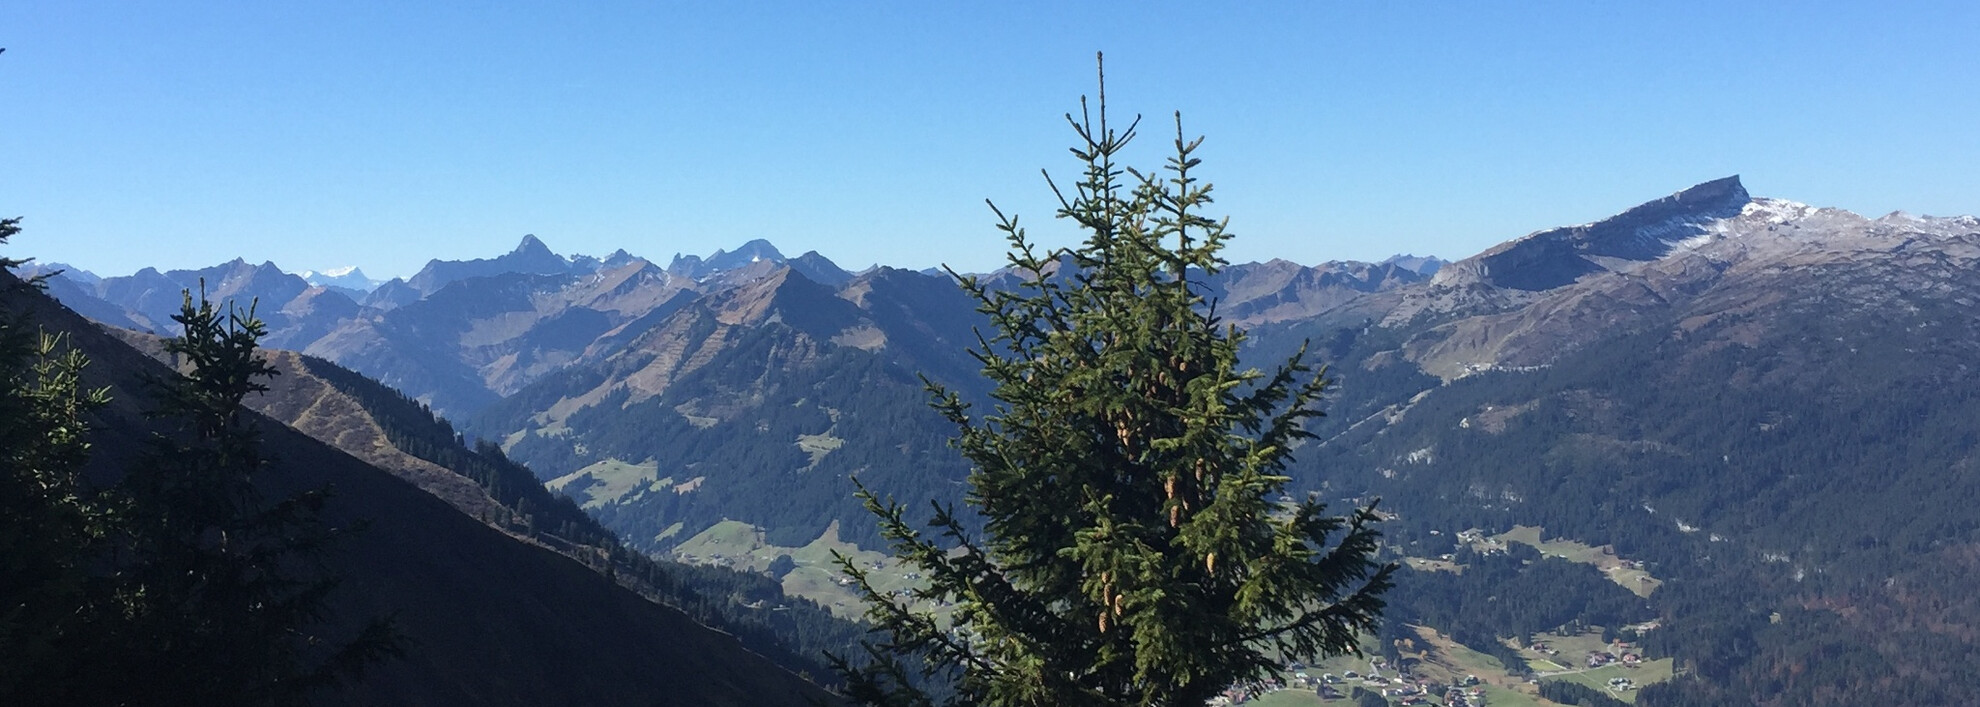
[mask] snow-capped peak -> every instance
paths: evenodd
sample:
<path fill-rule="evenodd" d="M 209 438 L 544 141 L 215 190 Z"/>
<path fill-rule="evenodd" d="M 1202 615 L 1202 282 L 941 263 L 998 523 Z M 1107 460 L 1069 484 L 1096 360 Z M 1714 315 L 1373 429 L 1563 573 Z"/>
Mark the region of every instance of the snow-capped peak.
<path fill-rule="evenodd" d="M 329 285 L 369 292 L 383 282 L 366 277 L 357 266 L 342 266 L 319 271 L 311 270 L 300 271 L 297 275 L 311 284 L 320 286 Z"/>

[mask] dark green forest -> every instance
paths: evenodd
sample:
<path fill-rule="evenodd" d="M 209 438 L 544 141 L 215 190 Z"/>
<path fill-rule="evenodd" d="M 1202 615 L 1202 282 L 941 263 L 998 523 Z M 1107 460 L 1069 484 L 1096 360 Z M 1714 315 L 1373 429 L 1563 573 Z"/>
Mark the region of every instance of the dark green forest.
<path fill-rule="evenodd" d="M 1844 308 L 1830 292 L 1854 284 L 1839 273 L 1768 321 L 1729 319 L 1690 333 L 1665 320 L 1562 357 L 1540 370 L 1484 372 L 1442 385 L 1405 364 L 1365 365 L 1395 341 L 1379 327 L 1314 336 L 1312 328 L 1262 332 L 1262 352 L 1304 336 L 1333 344 L 1339 387 L 1319 430 L 1328 443 L 1302 454 L 1293 475 L 1311 488 L 1345 499 L 1379 498 L 1396 516 L 1384 525 L 1390 548 L 1420 557 L 1458 551 L 1468 569 L 1462 578 L 1414 572 L 1400 576 L 1389 620 L 1423 620 L 1490 654 L 1496 641 L 1570 618 L 1565 608 L 1499 606 L 1534 586 L 1552 586 L 1551 601 L 1587 610 L 1575 619 L 1593 626 L 1657 616 L 1664 627 L 1642 636 L 1647 651 L 1678 658 L 1690 677 L 1643 690 L 1639 704 L 1780 704 L 1884 698 L 1915 704 L 1957 702 L 1974 696 L 1969 667 L 1980 655 L 1955 627 L 1980 617 L 1970 586 L 1980 575 L 1971 549 L 1980 537 L 1980 469 L 1974 468 L 1980 403 L 1971 312 L 1937 298 L 1901 298 L 1879 308 Z M 1500 533 L 1516 525 L 1542 525 L 1548 535 L 1613 547 L 1666 582 L 1646 607 L 1590 570 L 1541 560 L 1509 576 L 1452 545 L 1453 532 L 1471 527 Z M 1715 341 L 1727 328 L 1763 324 L 1767 337 L 1744 345 Z M 1489 409 L 1516 409 L 1495 432 L 1465 424 Z M 1356 424 L 1391 405 L 1402 412 L 1391 424 Z M 1498 597 L 1482 611 L 1469 594 Z M 1405 461 L 1421 449 L 1428 463 Z"/>

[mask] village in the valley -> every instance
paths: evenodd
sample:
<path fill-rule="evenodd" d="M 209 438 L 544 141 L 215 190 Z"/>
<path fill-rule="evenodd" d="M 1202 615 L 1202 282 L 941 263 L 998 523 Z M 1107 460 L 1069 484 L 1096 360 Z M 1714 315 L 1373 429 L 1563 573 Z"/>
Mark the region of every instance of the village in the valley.
<path fill-rule="evenodd" d="M 1543 707 L 1560 704 L 1540 696 L 1540 684 L 1549 681 L 1575 682 L 1627 703 L 1634 703 L 1636 689 L 1670 679 L 1674 668 L 1672 659 L 1647 660 L 1635 642 L 1619 640 L 1605 641 L 1601 627 L 1577 627 L 1506 642 L 1526 665 L 1506 666 L 1500 659 L 1471 649 L 1428 627 L 1412 626 L 1417 637 L 1397 646 L 1402 664 L 1392 666 L 1373 643 L 1362 646 L 1362 655 L 1338 657 L 1315 665 L 1288 663 L 1277 677 L 1257 686 L 1231 689 L 1214 704 L 1277 707 L 1359 703 L 1371 695 L 1393 705 L 1436 705 L 1444 707 Z M 1504 553 L 1509 542 L 1529 545 L 1545 555 L 1594 566 L 1617 584 L 1645 598 L 1662 584 L 1646 572 L 1642 563 L 1617 557 L 1610 547 L 1593 547 L 1569 540 L 1545 538 L 1541 528 L 1520 525 L 1505 533 L 1492 536 L 1475 529 L 1456 532 L 1456 540 L 1482 553 Z M 1404 558 L 1412 568 L 1427 571 L 1460 571 L 1449 556 L 1434 558 Z M 1636 636 L 1659 628 L 1655 621 L 1621 628 Z"/>
<path fill-rule="evenodd" d="M 1469 649 L 1428 628 L 1412 627 L 1422 639 L 1406 646 L 1400 666 L 1379 655 L 1345 656 L 1313 665 L 1288 663 L 1278 677 L 1248 688 L 1234 688 L 1211 704 L 1280 707 L 1361 702 L 1370 694 L 1394 705 L 1435 705 L 1444 707 L 1517 706 L 1544 706 L 1558 704 L 1538 696 L 1542 681 L 1565 680 L 1592 687 L 1624 702 L 1633 702 L 1637 688 L 1670 679 L 1672 666 L 1670 659 L 1645 660 L 1633 641 L 1602 641 L 1600 628 L 1566 636 L 1543 634 L 1516 648 L 1530 671 L 1518 677 L 1497 659 Z M 1631 628 L 1654 631 L 1652 625 Z"/>
<path fill-rule="evenodd" d="M 1471 649 L 1428 627 L 1412 626 L 1415 637 L 1396 647 L 1401 663 L 1393 666 L 1371 637 L 1363 642 L 1360 655 L 1337 657 L 1311 665 L 1290 661 L 1277 675 L 1260 685 L 1233 688 L 1212 704 L 1254 707 L 1297 707 L 1353 704 L 1370 694 L 1394 705 L 1432 705 L 1444 707 L 1544 707 L 1559 704 L 1539 696 L 1540 683 L 1559 680 L 1578 683 L 1625 702 L 1634 703 L 1636 690 L 1671 678 L 1672 659 L 1647 660 L 1633 641 L 1604 641 L 1601 627 L 1577 627 L 1506 642 L 1526 663 L 1509 669 L 1497 658 Z M 883 592 L 904 598 L 921 577 L 886 555 L 859 548 L 838 538 L 836 524 L 805 547 L 779 547 L 766 543 L 760 529 L 728 520 L 682 543 L 674 552 L 675 560 L 767 572 L 783 557 L 789 565 L 780 572 L 787 595 L 808 598 L 842 615 L 855 617 L 861 605 L 833 558 L 834 549 L 855 560 Z M 1615 583 L 1646 598 L 1661 585 L 1637 562 L 1615 556 L 1613 550 L 1546 536 L 1539 527 L 1517 526 L 1505 533 L 1490 535 L 1475 529 L 1454 532 L 1455 539 L 1481 553 L 1504 553 L 1509 543 L 1526 544 L 1549 556 L 1594 566 Z M 1425 571 L 1460 571 L 1449 556 L 1432 558 L 1403 558 L 1412 568 Z M 1656 622 L 1622 627 L 1635 636 L 1658 628 Z M 949 606 L 931 606 L 940 614 Z"/>

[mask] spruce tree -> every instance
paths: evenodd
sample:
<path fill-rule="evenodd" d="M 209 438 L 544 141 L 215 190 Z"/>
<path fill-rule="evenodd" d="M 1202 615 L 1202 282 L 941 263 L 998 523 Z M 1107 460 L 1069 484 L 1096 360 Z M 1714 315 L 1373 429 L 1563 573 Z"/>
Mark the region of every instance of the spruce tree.
<path fill-rule="evenodd" d="M 108 402 L 107 389 L 85 387 L 81 377 L 88 360 L 67 344 L 66 337 L 42 332 L 25 313 L 0 309 L 0 558 L 6 558 L 0 581 L 0 704 L 23 693 L 26 685 L 45 677 L 46 668 L 65 659 L 60 646 L 77 628 L 92 556 L 102 531 L 102 514 L 87 498 L 81 475 L 88 450 L 86 414 Z M 39 278 L 22 281 L 0 274 L 0 288 L 27 290 L 39 287 Z M 0 219 L 0 246 L 19 232 L 18 219 Z M 10 271 L 28 261 L 0 257 L 0 269 Z"/>
<path fill-rule="evenodd" d="M 165 347 L 187 364 L 184 373 L 155 380 L 157 435 L 137 466 L 108 488 L 93 488 L 82 473 L 90 450 L 88 416 L 108 402 L 108 389 L 84 385 L 85 358 L 64 336 L 41 333 L 26 312 L 0 311 L 0 558 L 0 704 L 155 704 L 260 705 L 305 703 L 320 688 L 400 651 L 401 641 L 388 621 L 373 621 L 347 642 L 330 641 L 322 634 L 327 594 L 336 585 L 315 560 L 338 533 L 318 518 L 328 490 L 305 491 L 270 503 L 262 498 L 257 477 L 267 463 L 244 397 L 267 389 L 261 380 L 275 372 L 257 353 L 263 327 L 250 311 L 220 310 L 187 294 L 179 320 L 185 332 Z M 7 303 L 40 283 L 0 274 Z M 0 246 L 18 232 L 18 219 L 0 220 Z M 0 257 L 0 269 L 11 270 L 27 261 Z"/>
<path fill-rule="evenodd" d="M 1239 366 L 1244 333 L 1221 322 L 1202 282 L 1221 267 L 1227 222 L 1206 217 L 1212 188 L 1197 175 L 1199 139 L 1186 141 L 1177 115 L 1174 153 L 1163 170 L 1144 173 L 1116 162 L 1140 119 L 1119 132 L 1109 125 L 1103 80 L 1095 111 L 1065 116 L 1079 138 L 1072 152 L 1083 164 L 1082 178 L 1068 193 L 1053 183 L 1061 217 L 1077 224 L 1086 238 L 1075 248 L 1040 251 L 1017 223 L 992 205 L 1022 283 L 1007 289 L 974 277 L 957 276 L 995 326 L 973 352 L 993 387 L 993 410 L 980 414 L 952 390 L 930 383 L 934 407 L 959 427 L 954 444 L 972 464 L 967 500 L 984 523 L 978 539 L 950 507 L 936 506 L 929 534 L 913 526 L 900 505 L 860 489 L 897 556 L 925 577 L 925 585 L 902 598 L 876 592 L 865 571 L 842 557 L 840 565 L 866 595 L 868 618 L 887 639 L 866 647 L 872 661 L 857 669 L 837 658 L 850 697 L 869 704 L 935 704 L 914 674 L 945 676 L 955 691 L 948 705 L 1200 705 L 1232 685 L 1262 680 L 1283 661 L 1356 652 L 1356 634 L 1375 627 L 1393 568 L 1377 564 L 1373 506 L 1333 517 L 1314 499 L 1282 501 L 1289 479 L 1282 472 L 1329 382 L 1301 353 L 1265 373 Z M 954 604 L 945 619 L 925 607 Z"/>
<path fill-rule="evenodd" d="M 355 640 L 340 644 L 323 635 L 328 595 L 337 583 L 320 565 L 321 552 L 341 534 L 320 519 L 329 489 L 311 489 L 270 502 L 263 498 L 260 478 L 267 465 L 255 416 L 244 406 L 246 396 L 269 390 L 263 380 L 278 373 L 258 352 L 264 327 L 250 308 L 221 311 L 201 294 L 196 304 L 189 291 L 177 317 L 184 333 L 166 342 L 164 349 L 183 365 L 181 374 L 152 381 L 156 407 L 149 414 L 163 425 L 145 454 L 114 490 L 118 519 L 117 573 L 111 585 L 119 643 L 98 658 L 110 674 L 83 688 L 92 701 L 119 702 L 136 695 L 165 693 L 186 704 L 266 705 L 303 703 L 315 691 L 399 651 L 399 639 L 388 621 L 372 621 Z"/>

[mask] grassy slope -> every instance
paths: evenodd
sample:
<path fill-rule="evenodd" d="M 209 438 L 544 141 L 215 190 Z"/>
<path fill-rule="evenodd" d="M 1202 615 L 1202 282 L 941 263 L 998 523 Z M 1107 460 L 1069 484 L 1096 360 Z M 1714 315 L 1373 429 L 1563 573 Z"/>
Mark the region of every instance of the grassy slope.
<path fill-rule="evenodd" d="M 1576 541 L 1559 538 L 1545 539 L 1543 527 L 1519 525 L 1507 532 L 1492 538 L 1501 542 L 1516 542 L 1534 547 L 1544 555 L 1559 557 L 1573 562 L 1591 565 L 1602 571 L 1610 580 L 1641 597 L 1648 598 L 1663 583 L 1646 571 L 1636 568 L 1627 560 L 1617 557 L 1612 546 L 1593 547 Z"/>
<path fill-rule="evenodd" d="M 907 590 L 917 585 L 910 570 L 884 553 L 862 549 L 839 539 L 837 524 L 830 525 L 820 537 L 801 547 L 783 547 L 767 544 L 761 530 L 740 521 L 724 521 L 679 544 L 673 552 L 673 560 L 696 564 L 710 564 L 749 571 L 763 571 L 780 556 L 790 555 L 797 567 L 781 578 L 786 595 L 809 598 L 844 618 L 857 618 L 863 614 L 864 605 L 854 588 L 839 583 L 841 574 L 833 556 L 834 551 L 850 556 L 858 565 L 869 570 L 871 582 L 882 591 Z"/>

